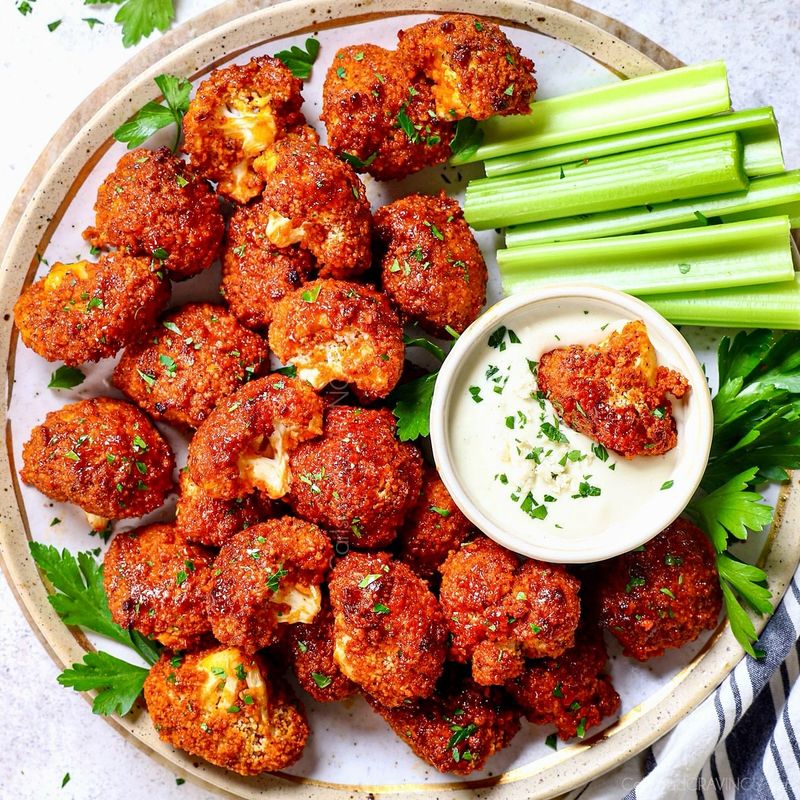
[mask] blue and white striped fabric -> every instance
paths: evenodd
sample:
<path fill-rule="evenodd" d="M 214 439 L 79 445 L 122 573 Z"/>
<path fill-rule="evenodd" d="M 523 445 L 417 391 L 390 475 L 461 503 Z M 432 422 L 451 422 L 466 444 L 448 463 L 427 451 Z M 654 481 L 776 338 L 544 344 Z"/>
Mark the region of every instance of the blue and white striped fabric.
<path fill-rule="evenodd" d="M 758 646 L 767 653 L 762 661 L 745 656 L 728 677 L 697 709 L 642 755 L 571 795 L 570 800 L 692 800 L 800 800 L 800 640 L 800 570 L 795 576 L 777 610 L 763 631 Z"/>

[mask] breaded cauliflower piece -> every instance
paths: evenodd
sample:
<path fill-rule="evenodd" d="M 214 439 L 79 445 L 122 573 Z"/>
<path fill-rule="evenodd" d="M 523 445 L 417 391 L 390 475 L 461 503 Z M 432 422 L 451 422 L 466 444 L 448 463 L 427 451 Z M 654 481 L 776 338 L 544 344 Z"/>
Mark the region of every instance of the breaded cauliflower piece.
<path fill-rule="evenodd" d="M 256 493 L 240 498 L 226 500 L 212 497 L 193 481 L 186 467 L 180 471 L 179 482 L 179 495 L 176 507 L 176 523 L 186 535 L 188 540 L 212 547 L 220 547 L 235 534 L 275 515 L 271 501 L 260 502 Z"/>
<path fill-rule="evenodd" d="M 697 638 L 703 630 L 716 628 L 722 603 L 713 547 L 707 536 L 696 526 L 684 518 L 678 518 L 667 528 L 640 549 L 624 554 L 604 563 L 597 576 L 600 623 L 622 644 L 625 654 L 642 661 L 662 655 L 667 648 L 679 648 Z"/>
<path fill-rule="evenodd" d="M 357 685 L 344 675 L 334 660 L 334 621 L 333 614 L 327 594 L 323 594 L 321 609 L 312 621 L 307 623 L 300 622 L 286 627 L 280 642 L 283 655 L 289 663 L 300 686 L 319 702 L 329 702 L 338 701 L 356 694 L 358 690 Z"/>
<path fill-rule="evenodd" d="M 402 373 L 405 349 L 401 324 L 385 296 L 371 287 L 346 281 L 320 278 L 285 296 L 277 305 L 269 331 L 270 348 L 281 361 L 295 365 L 299 378 L 307 381 L 318 390 L 335 380 L 350 384 L 358 398 L 365 402 L 387 396 L 398 382 Z"/>
<path fill-rule="evenodd" d="M 297 243 L 310 252 L 321 277 L 347 278 L 362 274 L 371 265 L 372 215 L 363 185 L 351 166 L 339 160 L 332 151 L 316 142 L 310 133 L 298 132 L 289 135 L 277 142 L 254 162 L 254 169 L 266 182 L 262 201 L 268 213 L 266 236 L 270 243 L 281 249 Z"/>
<path fill-rule="evenodd" d="M 453 501 L 434 467 L 425 466 L 422 487 L 419 497 L 398 534 L 398 558 L 409 565 L 416 574 L 428 580 L 438 576 L 438 570 L 449 554 L 457 550 L 460 544 L 467 539 L 472 530 L 472 526 Z"/>
<path fill-rule="evenodd" d="M 323 110 L 321 116 L 326 125 L 329 147 L 341 158 L 346 160 L 359 172 L 367 172 L 380 180 L 400 179 L 427 166 L 445 162 L 450 154 L 450 146 L 454 133 L 454 124 L 432 116 L 434 102 L 428 82 L 416 75 L 414 66 L 406 62 L 394 52 L 371 44 L 346 46 L 339 50 L 327 72 L 323 89 Z"/>
<path fill-rule="evenodd" d="M 383 246 L 381 265 L 382 287 L 403 319 L 417 322 L 422 328 L 438 337 L 448 337 L 448 327 L 460 333 L 477 318 L 485 302 L 488 273 L 483 256 L 457 202 L 441 192 L 438 196 L 411 194 L 379 209 L 375 216 L 376 233 Z"/>
<path fill-rule="evenodd" d="M 451 632 L 449 658 L 462 664 L 471 660 L 473 680 L 482 685 L 499 685 L 521 673 L 525 657 L 558 656 L 574 644 L 574 634 L 580 618 L 579 582 L 561 566 L 528 559 L 521 566 L 516 556 L 486 537 L 480 536 L 451 553 L 441 568 L 440 600 Z"/>
<path fill-rule="evenodd" d="M 211 496 L 220 499 L 243 498 L 256 489 L 271 498 L 276 500 L 286 494 L 290 486 L 289 453 L 300 443 L 321 435 L 323 430 L 323 401 L 306 382 L 278 374 L 272 374 L 246 384 L 213 411 L 198 429 L 189 446 L 188 466 L 191 479 Z"/>
<path fill-rule="evenodd" d="M 224 222 L 217 199 L 207 182 L 188 170 L 185 162 L 165 147 L 154 151 L 139 149 L 126 153 L 99 187 L 95 208 L 96 215 L 95 226 L 86 229 L 82 236 L 96 248 L 116 247 L 130 255 L 142 255 L 152 258 L 159 268 L 165 268 L 173 280 L 184 280 L 207 269 L 217 257 L 224 232 Z"/>
<path fill-rule="evenodd" d="M 97 262 L 54 263 L 48 274 L 24 290 L 14 305 L 15 322 L 26 345 L 48 361 L 62 361 L 71 366 L 112 356 L 139 335 L 143 327 L 151 325 L 170 299 L 170 283 L 151 264 L 150 259 L 114 254 L 102 254 Z"/>
<path fill-rule="evenodd" d="M 92 526 L 99 530 L 105 528 L 109 520 L 143 516 L 162 505 L 165 498 L 173 489 L 174 456 L 167 442 L 142 412 L 129 403 L 106 397 L 97 397 L 70 404 L 47 414 L 44 422 L 34 428 L 22 454 L 24 465 L 20 473 L 22 480 L 54 500 L 72 502 L 86 512 Z"/>
<path fill-rule="evenodd" d="M 294 128 L 305 123 L 301 108 L 303 101 L 301 93 L 302 83 L 278 59 L 268 56 L 252 58 L 247 64 L 231 66 L 215 70 L 200 84 L 184 118 L 184 140 L 183 151 L 189 155 L 192 168 L 208 179 L 217 183 L 220 194 L 240 204 L 246 203 L 261 192 L 265 182 L 253 169 L 253 161 L 270 146 Z"/>
<path fill-rule="evenodd" d="M 577 632 L 575 645 L 558 657 L 526 662 L 524 671 L 506 685 L 507 690 L 522 708 L 528 720 L 535 724 L 555 724 L 561 739 L 566 741 L 575 736 L 583 738 L 586 731 L 600 724 L 603 719 L 616 713 L 620 706 L 620 699 L 605 669 L 607 658 L 605 644 L 598 628 L 583 623 Z"/>
<path fill-rule="evenodd" d="M 208 417 L 215 407 L 247 381 L 259 375 L 269 364 L 267 341 L 241 326 L 235 317 L 222 306 L 208 303 L 190 303 L 169 312 L 125 350 L 113 373 L 112 383 L 154 418 L 182 427 L 196 428 Z"/>
<path fill-rule="evenodd" d="M 231 218 L 223 251 L 221 292 L 228 303 L 232 312 L 245 327 L 259 330 L 266 329 L 272 320 L 275 306 L 284 296 L 311 280 L 313 273 L 313 260 L 309 251 L 296 244 L 285 247 L 276 247 L 267 238 L 266 231 L 271 210 L 260 200 L 247 206 L 238 208 Z"/>
<path fill-rule="evenodd" d="M 528 114 L 537 88 L 533 62 L 522 55 L 520 49 L 512 44 L 497 24 L 484 19 L 465 14 L 446 14 L 399 32 L 398 57 L 415 66 L 431 81 L 436 113 L 440 118 L 453 121 L 467 117 L 481 121 L 495 115 Z"/>
<path fill-rule="evenodd" d="M 687 380 L 676 371 L 657 365 L 657 357 L 643 322 L 636 320 L 626 324 L 620 332 L 613 332 L 597 345 L 571 345 L 544 353 L 538 364 L 538 387 L 552 403 L 557 413 L 568 426 L 626 457 L 660 455 L 672 449 L 677 443 L 677 430 L 668 393 L 677 398 L 683 398 L 690 390 Z"/>
<path fill-rule="evenodd" d="M 219 646 L 183 655 L 165 652 L 151 670 L 144 683 L 144 694 L 153 724 L 161 739 L 211 763 L 244 775 L 255 775 L 288 767 L 300 758 L 309 734 L 309 727 L 302 705 L 285 682 L 269 669 L 260 657 L 248 655 L 237 649 Z"/>
<path fill-rule="evenodd" d="M 334 659 L 344 674 L 384 706 L 395 707 L 406 701 L 431 696 L 442 671 L 445 658 L 447 630 L 441 607 L 423 580 L 419 578 L 404 564 L 395 560 L 386 552 L 368 553 L 350 552 L 333 567 L 329 583 L 335 635 Z"/>
<path fill-rule="evenodd" d="M 214 557 L 211 551 L 188 542 L 183 531 L 173 524 L 155 524 L 115 534 L 103 560 L 104 586 L 113 620 L 124 629 L 134 629 L 144 636 L 155 638 L 170 649 L 190 649 L 199 645 L 203 637 L 212 630 L 206 614 L 206 595 L 212 583 L 211 567 Z"/>
<path fill-rule="evenodd" d="M 395 436 L 395 419 L 389 410 L 373 410 L 342 406 L 331 406 L 326 411 L 323 437 L 299 445 L 291 454 L 291 491 L 286 500 L 298 515 L 323 527 L 336 538 L 348 540 L 351 546 L 359 548 L 379 548 L 389 544 L 419 496 L 422 479 L 422 458 L 414 446 L 398 442 Z"/>
<path fill-rule="evenodd" d="M 386 708 L 371 697 L 366 698 L 372 707 L 408 745 L 416 755 L 443 773 L 464 775 L 483 769 L 488 758 L 508 745 L 520 728 L 520 711 L 512 705 L 502 690 L 496 687 L 483 687 L 474 683 L 462 669 L 451 664 L 446 667 L 437 689 L 432 697 L 402 704 L 394 708 Z"/>
<path fill-rule="evenodd" d="M 223 644 L 240 647 L 249 653 L 277 642 L 279 625 L 313 621 L 321 606 L 321 584 L 325 578 L 334 552 L 329 539 L 316 525 L 286 516 L 255 525 L 229 538 L 222 547 L 214 563 L 214 575 L 208 597 L 208 615 L 215 637 Z"/>

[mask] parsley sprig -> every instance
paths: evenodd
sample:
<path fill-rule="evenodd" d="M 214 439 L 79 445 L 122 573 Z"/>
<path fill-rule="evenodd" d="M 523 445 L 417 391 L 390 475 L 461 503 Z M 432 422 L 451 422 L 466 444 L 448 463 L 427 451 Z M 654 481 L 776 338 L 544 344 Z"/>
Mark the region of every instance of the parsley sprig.
<path fill-rule="evenodd" d="M 281 51 L 275 53 L 275 58 L 279 59 L 292 73 L 296 77 L 302 80 L 306 80 L 310 77 L 313 65 L 318 55 L 320 48 L 320 44 L 317 39 L 309 37 L 305 42 L 305 49 L 293 45 L 290 49 Z"/>

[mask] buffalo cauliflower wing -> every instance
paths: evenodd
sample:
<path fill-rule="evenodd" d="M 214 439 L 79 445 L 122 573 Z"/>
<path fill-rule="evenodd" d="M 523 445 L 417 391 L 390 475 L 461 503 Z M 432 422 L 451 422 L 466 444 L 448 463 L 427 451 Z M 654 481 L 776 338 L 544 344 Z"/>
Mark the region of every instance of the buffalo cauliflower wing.
<path fill-rule="evenodd" d="M 331 603 L 334 614 L 334 659 L 344 674 L 382 705 L 395 707 L 409 700 L 430 696 L 442 671 L 445 658 L 447 630 L 441 607 L 425 583 L 404 564 L 393 560 L 388 553 L 366 553 L 350 552 L 333 567 L 329 584 Z"/>
<path fill-rule="evenodd" d="M 436 196 L 411 194 L 379 209 L 375 216 L 377 238 L 382 243 L 381 274 L 382 287 L 403 319 L 413 321 L 435 336 L 446 337 L 450 328 L 460 334 L 477 318 L 486 300 L 487 270 L 482 254 L 465 220 L 459 204 L 442 192 Z"/>
<path fill-rule="evenodd" d="M 321 584 L 327 572 L 333 552 L 329 538 L 315 525 L 286 516 L 255 525 L 229 538 L 223 545 L 214 563 L 214 575 L 208 597 L 208 614 L 215 636 L 220 642 L 252 652 L 275 643 L 278 637 L 278 625 L 312 621 L 321 607 Z"/>
<path fill-rule="evenodd" d="M 147 259 L 115 253 L 101 255 L 98 262 L 54 263 L 48 274 L 24 290 L 14 306 L 15 322 L 26 345 L 48 361 L 62 361 L 71 366 L 112 356 L 141 333 L 142 327 L 150 327 L 171 297 L 170 285 Z"/>
<path fill-rule="evenodd" d="M 339 280 L 321 278 L 289 294 L 277 304 L 269 331 L 270 347 L 279 359 L 296 367 L 298 377 L 309 382 L 317 390 L 334 381 L 340 381 L 351 385 L 359 399 L 366 401 L 387 396 L 401 378 L 404 357 L 403 328 L 384 295 L 368 286 Z"/>
<path fill-rule="evenodd" d="M 103 561 L 104 586 L 113 620 L 123 628 L 136 630 L 145 637 L 153 637 L 170 649 L 195 648 L 212 629 L 206 614 L 206 595 L 211 584 L 212 551 L 188 542 L 183 531 L 171 524 L 155 524 L 115 534 Z"/>
<path fill-rule="evenodd" d="M 192 168 L 204 177 L 217 183 L 218 193 L 240 204 L 246 203 L 261 192 L 265 181 L 253 170 L 253 161 L 277 140 L 296 127 L 305 123 L 301 108 L 303 101 L 301 94 L 302 84 L 279 60 L 269 56 L 260 56 L 243 65 L 235 65 L 215 70 L 200 84 L 184 118 L 184 152 L 189 155 Z"/>
<path fill-rule="evenodd" d="M 155 151 L 139 149 L 126 153 L 99 187 L 95 208 L 96 216 L 95 225 L 85 230 L 82 236 L 96 248 L 115 247 L 131 255 L 149 256 L 175 280 L 183 280 L 201 272 L 210 266 L 217 256 L 224 231 L 224 222 L 217 199 L 206 181 L 187 170 L 185 162 L 165 147 Z"/>
<path fill-rule="evenodd" d="M 47 414 L 44 422 L 34 428 L 22 452 L 24 466 L 20 473 L 22 480 L 54 500 L 72 502 L 87 512 L 92 528 L 104 529 L 109 520 L 143 516 L 161 506 L 173 487 L 174 456 L 167 442 L 140 410 L 125 402 L 107 397 L 98 397 L 70 404 Z"/>
<path fill-rule="evenodd" d="M 157 420 L 163 420 L 182 427 L 196 428 L 206 419 L 216 406 L 243 384 L 260 373 L 268 362 L 268 348 L 265 340 L 240 325 L 235 317 L 222 306 L 205 303 L 190 303 L 169 312 L 125 350 L 113 373 L 112 383 Z"/>
<path fill-rule="evenodd" d="M 188 466 L 191 479 L 211 496 L 220 499 L 242 498 L 256 490 L 265 493 L 269 498 L 276 499 L 287 493 L 290 483 L 289 454 L 298 444 L 323 434 L 323 401 L 306 382 L 278 374 L 272 374 L 246 384 L 217 407 L 199 427 L 189 446 Z"/>
<path fill-rule="evenodd" d="M 152 668 L 144 683 L 144 694 L 151 719 L 161 739 L 211 763 L 243 775 L 255 775 L 284 768 L 299 760 L 309 734 L 309 726 L 301 703 L 278 675 L 270 674 L 265 662 L 258 656 L 246 654 L 236 648 L 218 646 L 187 654 L 164 653 Z"/>
<path fill-rule="evenodd" d="M 338 540 L 348 541 L 353 548 L 382 548 L 395 538 L 397 530 L 418 498 L 422 480 L 422 458 L 414 446 L 398 442 L 395 436 L 395 419 L 389 410 L 372 410 L 343 406 L 332 406 L 326 412 L 323 436 L 299 445 L 291 454 L 291 491 L 286 499 L 296 514 L 325 528 Z"/>

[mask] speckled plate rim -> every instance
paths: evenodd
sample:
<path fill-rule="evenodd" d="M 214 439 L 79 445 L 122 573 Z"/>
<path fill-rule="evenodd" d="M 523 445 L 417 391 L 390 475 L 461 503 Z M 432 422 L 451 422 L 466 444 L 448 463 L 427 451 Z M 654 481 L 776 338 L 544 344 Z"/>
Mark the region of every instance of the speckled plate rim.
<path fill-rule="evenodd" d="M 194 76 L 207 72 L 217 62 L 261 42 L 311 29 L 389 15 L 467 10 L 537 31 L 575 46 L 625 78 L 681 65 L 679 60 L 628 27 L 569 0 L 553 0 L 549 5 L 525 0 L 296 0 L 276 4 L 227 0 L 152 43 L 113 75 L 72 114 L 41 154 L 14 202 L 0 232 L 0 250 L 5 251 L 0 278 L 0 300 L 3 316 L 0 326 L 0 349 L 11 354 L 17 337 L 10 317 L 14 301 L 35 271 L 37 250 L 41 252 L 76 189 L 108 147 L 110 133 L 136 108 L 152 98 L 152 77 L 165 71 Z M 266 790 L 274 796 L 337 799 L 344 793 L 395 794 L 410 798 L 491 796 L 534 800 L 561 794 L 621 764 L 659 738 L 702 701 L 730 671 L 743 654 L 727 626 L 722 624 L 698 655 L 665 686 L 601 734 L 488 780 L 437 784 L 365 786 L 326 783 L 285 774 L 248 780 L 195 760 L 160 741 L 141 706 L 123 718 L 108 720 L 137 746 L 171 768 L 226 795 L 243 798 L 262 797 Z M 32 628 L 60 669 L 81 659 L 89 644 L 80 632 L 65 628 L 47 601 L 47 590 L 28 552 L 28 525 L 11 464 L 10 428 L 6 417 L 15 366 L 11 355 L 4 376 L 5 400 L 0 410 L 6 431 L 6 448 L 0 452 L 0 564 Z M 794 484 L 781 493 L 777 520 L 761 558 L 777 600 L 783 595 L 800 557 L 800 495 Z"/>

